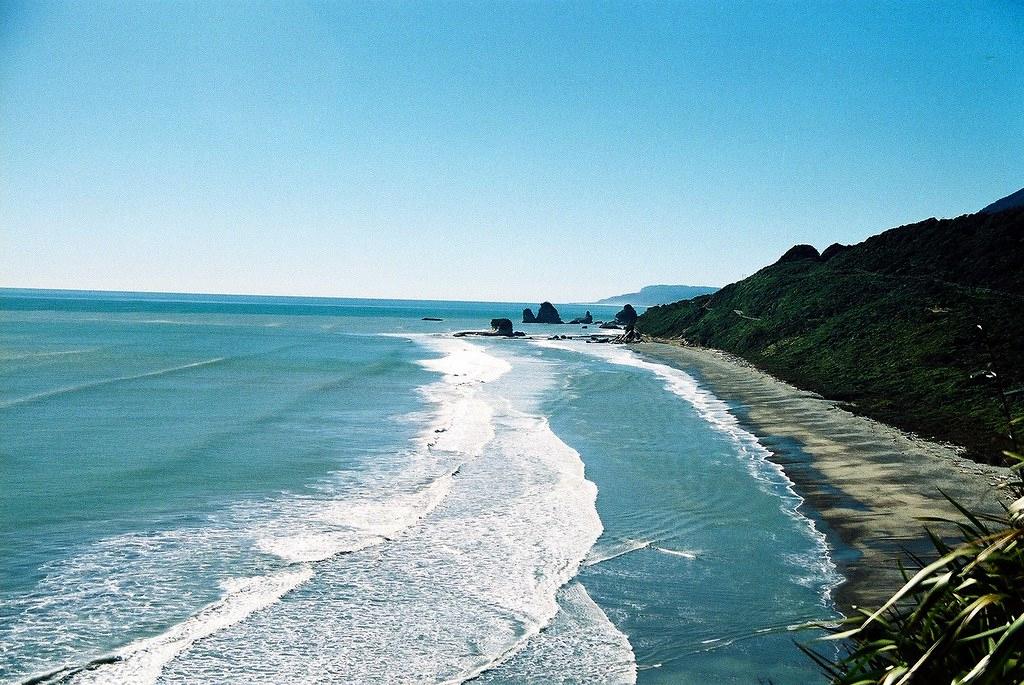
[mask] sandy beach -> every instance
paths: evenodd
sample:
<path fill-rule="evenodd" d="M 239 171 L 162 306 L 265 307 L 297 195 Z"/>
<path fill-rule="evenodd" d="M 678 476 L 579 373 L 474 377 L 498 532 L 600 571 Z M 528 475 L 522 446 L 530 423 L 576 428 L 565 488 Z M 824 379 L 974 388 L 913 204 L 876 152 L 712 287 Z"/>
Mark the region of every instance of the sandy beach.
<path fill-rule="evenodd" d="M 926 555 L 933 549 L 923 533 L 922 516 L 961 518 L 955 508 L 943 498 L 940 489 L 971 510 L 999 513 L 1008 493 L 1003 485 L 1009 477 L 1008 469 L 978 464 L 959 456 L 955 447 L 936 444 L 841 409 L 839 403 L 793 387 L 725 353 L 673 343 L 650 343 L 634 348 L 647 357 L 687 371 L 732 407 L 736 415 L 773 453 L 805 501 L 803 512 L 815 519 L 828 538 L 837 566 L 848 580 L 835 592 L 839 608 L 878 605 L 903 583 L 897 562 L 907 559 L 904 550 Z M 929 522 L 929 528 L 943 534 L 953 531 Z"/>

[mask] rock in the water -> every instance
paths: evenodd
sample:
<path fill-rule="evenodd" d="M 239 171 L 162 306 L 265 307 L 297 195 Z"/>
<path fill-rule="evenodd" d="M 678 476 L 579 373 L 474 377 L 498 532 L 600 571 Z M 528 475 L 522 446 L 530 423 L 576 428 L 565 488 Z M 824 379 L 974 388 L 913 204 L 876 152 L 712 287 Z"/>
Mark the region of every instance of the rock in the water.
<path fill-rule="evenodd" d="M 626 304 L 615 316 L 615 321 L 620 325 L 624 326 L 627 330 L 631 330 L 635 325 L 638 315 L 636 311 L 631 304 Z"/>
<path fill-rule="evenodd" d="M 513 324 L 511 320 L 507 318 L 500 318 L 496 319 L 491 319 L 491 325 L 492 331 L 495 335 L 508 336 L 510 337 L 514 335 L 513 328 Z"/>
<path fill-rule="evenodd" d="M 438 322 L 443 321 L 443 319 L 434 317 L 422 317 L 421 321 L 429 321 Z"/>
<path fill-rule="evenodd" d="M 579 317 L 572 320 L 569 324 L 589 324 L 593 323 L 593 319 L 591 314 L 588 309 L 583 317 Z"/>
<path fill-rule="evenodd" d="M 535 317 L 531 309 L 527 308 L 523 310 L 523 323 L 563 324 L 563 322 L 554 306 L 549 302 L 542 302 Z"/>
<path fill-rule="evenodd" d="M 604 329 L 620 329 L 623 327 L 611 322 L 608 322 L 600 324 L 599 328 Z"/>
<path fill-rule="evenodd" d="M 542 302 L 535 319 L 535 323 L 556 324 L 562 324 L 563 322 L 554 306 L 549 302 Z"/>
<path fill-rule="evenodd" d="M 479 336 L 488 337 L 520 337 L 526 335 L 521 332 L 514 332 L 512 320 L 506 318 L 497 318 L 491 320 L 491 331 L 481 330 L 461 331 L 453 334 L 454 337 Z"/>

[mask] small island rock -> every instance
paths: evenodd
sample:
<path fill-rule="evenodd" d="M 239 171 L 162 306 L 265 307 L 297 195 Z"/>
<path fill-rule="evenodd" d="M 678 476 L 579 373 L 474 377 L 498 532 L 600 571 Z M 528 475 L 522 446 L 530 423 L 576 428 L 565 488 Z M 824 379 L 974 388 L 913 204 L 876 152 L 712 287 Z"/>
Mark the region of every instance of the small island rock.
<path fill-rule="evenodd" d="M 593 323 L 593 318 L 591 314 L 588 309 L 583 317 L 579 317 L 572 320 L 569 324 L 589 324 Z"/>
<path fill-rule="evenodd" d="M 512 337 L 514 335 L 513 328 L 513 324 L 511 320 L 507 318 L 499 318 L 491 320 L 492 333 L 495 335 L 506 336 Z"/>
<path fill-rule="evenodd" d="M 535 317 L 530 307 L 523 310 L 523 323 L 563 324 L 563 322 L 554 306 L 549 302 L 542 302 Z"/>
<path fill-rule="evenodd" d="M 536 318 L 536 323 L 557 324 L 561 324 L 563 323 L 555 307 L 549 302 L 543 302 L 540 306 Z"/>

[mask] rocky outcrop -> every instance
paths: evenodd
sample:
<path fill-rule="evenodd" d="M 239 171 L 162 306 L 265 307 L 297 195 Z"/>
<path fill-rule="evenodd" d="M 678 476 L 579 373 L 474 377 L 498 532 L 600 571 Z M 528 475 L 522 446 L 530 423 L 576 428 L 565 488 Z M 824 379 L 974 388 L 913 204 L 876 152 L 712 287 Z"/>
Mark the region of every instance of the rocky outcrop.
<path fill-rule="evenodd" d="M 615 316 L 615 322 L 624 327 L 628 331 L 633 329 L 638 318 L 638 314 L 631 304 L 626 304 Z"/>
<path fill-rule="evenodd" d="M 554 306 L 549 302 L 542 302 L 535 317 L 530 308 L 524 309 L 523 316 L 523 323 L 563 324 L 563 322 Z"/>
<path fill-rule="evenodd" d="M 621 335 L 615 338 L 610 342 L 627 344 L 643 342 L 645 341 L 643 337 L 635 327 L 630 327 Z"/>
<path fill-rule="evenodd" d="M 582 338 L 588 343 L 593 343 L 600 344 L 604 343 L 619 344 L 629 344 L 645 342 L 648 340 L 635 328 L 616 336 L 604 334 L 592 334 L 588 337 Z"/>
<path fill-rule="evenodd" d="M 827 247 L 820 255 L 820 261 L 825 262 L 837 255 L 850 249 L 851 246 L 845 245 L 838 243 L 834 243 Z"/>
<path fill-rule="evenodd" d="M 554 306 L 549 302 L 544 302 L 540 305 L 536 319 L 537 323 L 558 324 L 562 324 L 563 322 Z"/>
<path fill-rule="evenodd" d="M 514 335 L 513 324 L 511 320 L 507 318 L 499 318 L 490 320 L 492 331 L 495 335 L 504 336 L 508 336 L 510 337 Z"/>
<path fill-rule="evenodd" d="M 615 323 L 610 322 L 606 322 L 600 324 L 599 328 L 604 329 L 612 329 L 621 330 L 623 327 Z"/>
<path fill-rule="evenodd" d="M 816 261 L 821 259 L 817 249 L 811 245 L 805 244 L 798 244 L 788 250 L 776 263 L 782 263 L 808 260 L 812 260 Z"/>
<path fill-rule="evenodd" d="M 593 324 L 593 317 L 588 309 L 583 317 L 579 317 L 572 320 L 570 324 Z"/>
<path fill-rule="evenodd" d="M 478 336 L 489 337 L 522 337 L 526 335 L 522 332 L 513 330 L 513 322 L 507 318 L 497 318 L 491 320 L 491 331 L 464 331 L 453 333 L 454 337 Z"/>

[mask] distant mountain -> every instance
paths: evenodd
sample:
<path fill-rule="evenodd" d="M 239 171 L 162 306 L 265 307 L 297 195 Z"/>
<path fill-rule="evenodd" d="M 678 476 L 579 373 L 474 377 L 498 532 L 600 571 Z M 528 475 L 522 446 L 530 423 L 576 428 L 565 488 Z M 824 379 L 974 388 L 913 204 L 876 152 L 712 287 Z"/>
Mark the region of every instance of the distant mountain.
<path fill-rule="evenodd" d="M 974 458 L 997 461 L 1011 445 L 998 393 L 1024 387 L 1024 207 L 945 220 L 933 219 L 889 230 L 853 246 L 833 245 L 820 254 L 811 245 L 796 246 L 775 263 L 713 294 L 646 310 L 636 325 L 642 332 L 655 336 L 682 338 L 695 344 L 726 350 L 798 386 L 847 403 L 850 409 L 911 431 L 966 446 Z M 1014 415 L 1024 415 L 1024 394 L 1011 392 L 1006 398 Z M 985 379 L 991 364 L 999 377 Z"/>
<path fill-rule="evenodd" d="M 981 212 L 989 214 L 1015 208 L 1024 207 L 1024 188 L 1021 189 L 985 207 Z"/>
<path fill-rule="evenodd" d="M 635 307 L 646 307 L 675 302 L 718 291 L 717 287 L 703 286 L 677 285 L 649 285 L 641 288 L 639 292 L 628 293 L 599 300 L 594 304 L 620 305 L 631 304 Z"/>

